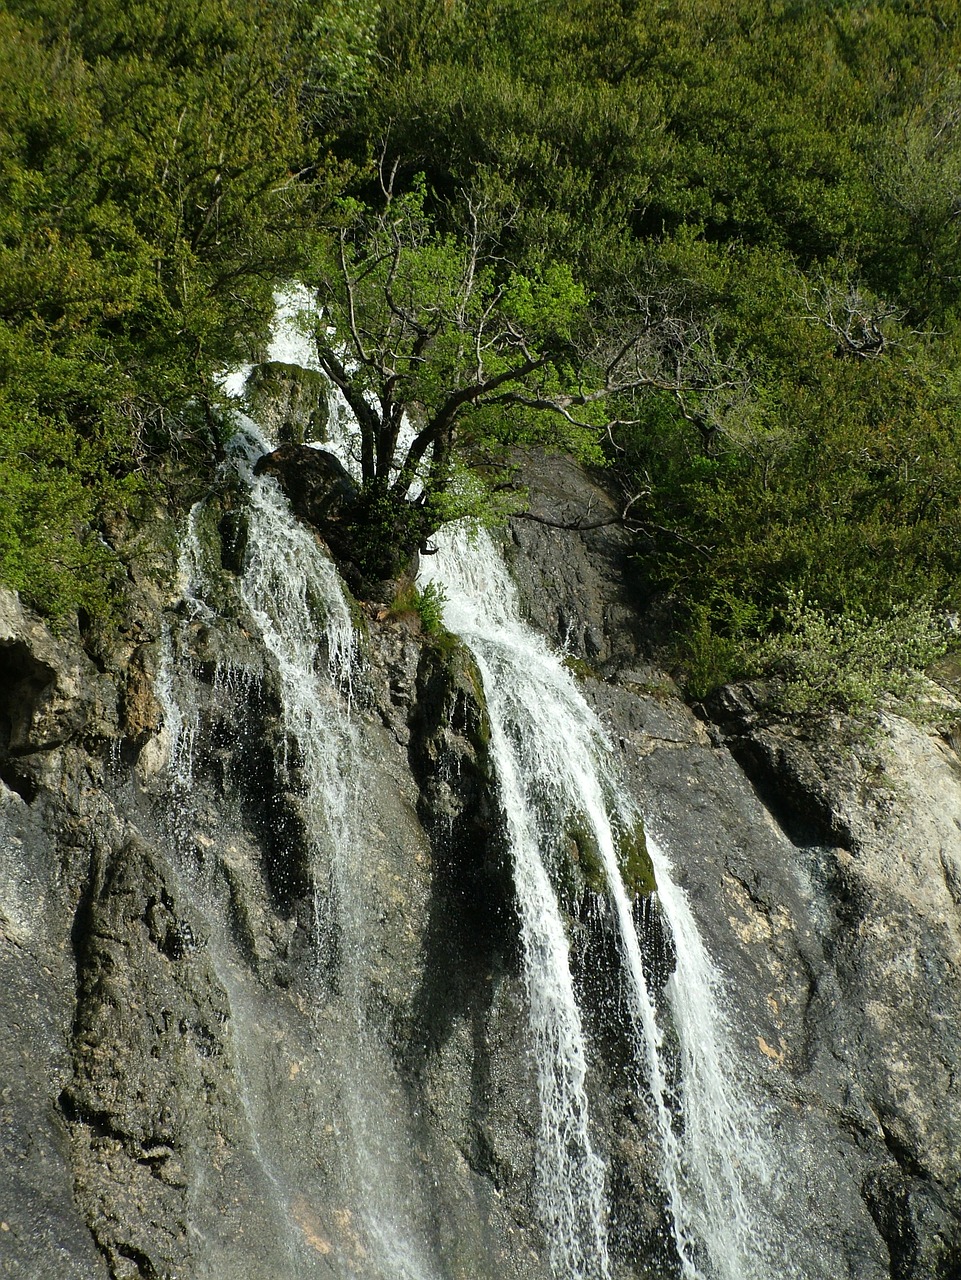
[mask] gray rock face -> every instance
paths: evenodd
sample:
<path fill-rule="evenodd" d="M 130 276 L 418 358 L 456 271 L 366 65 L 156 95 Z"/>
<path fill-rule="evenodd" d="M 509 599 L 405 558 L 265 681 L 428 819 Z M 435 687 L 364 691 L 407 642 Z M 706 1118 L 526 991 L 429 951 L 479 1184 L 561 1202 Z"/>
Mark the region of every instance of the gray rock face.
<path fill-rule="evenodd" d="M 290 1280 L 391 1275 L 384 1250 L 405 1248 L 408 1234 L 443 1280 L 545 1280 L 549 1273 L 531 1185 L 537 1105 L 509 866 L 487 754 L 488 727 L 476 670 L 460 645 L 428 643 L 408 621 L 365 612 L 362 669 L 351 693 L 358 776 L 351 780 L 363 846 L 351 851 L 353 918 L 323 934 L 331 909 L 331 858 L 312 845 L 296 750 L 283 721 L 278 671 L 231 584 L 236 560 L 223 550 L 224 578 L 212 613 L 180 610 L 135 568 L 135 623 L 91 660 L 78 633 L 54 636 L 7 592 L 0 599 L 0 1275 L 25 1280 Z M 643 657 L 642 624 L 622 587 L 624 543 L 614 524 L 579 532 L 518 520 L 508 552 L 532 620 L 570 653 L 653 835 L 667 851 L 723 980 L 741 1086 L 761 1116 L 775 1172 L 766 1215 L 790 1280 L 951 1280 L 961 1273 L 961 763 L 952 744 L 891 715 L 878 748 L 847 754 L 759 720 L 749 690 L 731 690 L 698 719 Z M 612 1275 L 618 1280 L 673 1277 L 650 1122 L 624 1082 L 624 1048 L 602 903 L 586 900 L 569 925 L 589 1032 L 597 1145 L 608 1162 Z M 546 521 L 591 523 L 615 512 L 602 489 L 564 462 L 533 470 L 534 511 Z M 664 982 L 673 960 L 650 918 L 641 919 L 654 981 Z M 182 724 L 171 719 L 171 670 L 180 680 Z M 387 1224 L 387 1241 L 372 1249 L 371 1220 Z M 365 939 L 346 964 L 351 936 Z"/>
<path fill-rule="evenodd" d="M 277 361 L 269 361 L 255 366 L 247 383 L 246 396 L 251 417 L 262 423 L 269 436 L 284 444 L 300 445 L 326 439 L 329 415 L 330 383 L 320 374 L 298 365 Z"/>
<path fill-rule="evenodd" d="M 349 851 L 355 926 L 365 944 L 348 962 L 342 951 L 354 943 L 342 918 L 328 945 L 317 942 L 331 870 L 316 859 L 271 659 L 249 640 L 257 628 L 226 594 L 219 617 L 162 618 L 162 599 L 153 600 L 154 640 L 119 648 L 101 674 L 74 639 L 57 639 L 4 595 L 0 649 L 8 671 L 0 747 L 2 846 L 0 854 L 4 1087 L 0 1274 L 270 1280 L 322 1276 L 385 1277 L 407 1248 L 402 1238 L 371 1251 L 371 1221 L 417 1240 L 405 1265 L 452 1277 L 544 1277 L 539 1232 L 530 1201 L 534 1092 L 521 1043 L 527 1014 L 516 966 L 509 889 L 484 754 L 483 712 L 465 651 L 426 648 L 407 621 L 366 619 L 365 657 L 352 695 L 358 771 L 354 800 L 362 846 Z M 191 743 L 189 784 L 172 769 L 176 736 Z M 171 663 L 190 691 L 171 721 Z"/>
<path fill-rule="evenodd" d="M 951 741 L 888 714 L 878 746 L 853 750 L 830 741 L 806 742 L 788 728 L 763 724 L 754 712 L 750 690 L 728 690 L 700 721 L 671 694 L 670 681 L 633 659 L 623 626 L 617 540 L 571 545 L 577 534 L 563 533 L 563 551 L 552 555 L 544 533 L 516 527 L 514 542 L 537 561 L 517 574 L 532 619 L 600 669 L 583 684 L 606 726 L 653 835 L 664 845 L 724 979 L 745 1086 L 763 1110 L 776 1166 L 774 1216 L 785 1243 L 785 1275 L 822 1280 L 840 1277 L 934 1280 L 961 1274 L 961 972 L 961 877 L 961 762 Z M 573 509 L 604 508 L 596 488 L 563 466 L 537 494 L 540 513 L 568 520 Z"/>

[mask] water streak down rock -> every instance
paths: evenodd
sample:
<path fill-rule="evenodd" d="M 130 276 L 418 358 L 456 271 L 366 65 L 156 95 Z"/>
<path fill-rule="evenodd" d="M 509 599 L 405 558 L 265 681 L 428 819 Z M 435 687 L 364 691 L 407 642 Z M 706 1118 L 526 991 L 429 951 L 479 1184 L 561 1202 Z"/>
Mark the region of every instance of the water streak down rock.
<path fill-rule="evenodd" d="M 52 633 L 7 593 L 0 597 L 0 1178 L 0 1276 L 254 1280 L 379 1277 L 359 1220 L 339 1126 L 354 1014 L 330 957 L 318 964 L 314 887 L 323 868 L 303 854 L 304 797 L 281 710 L 281 684 L 221 546 L 216 503 L 198 527 L 202 555 L 220 584 L 208 615 L 188 607 L 134 564 L 130 626 L 92 656 L 91 637 Z M 671 859 L 723 981 L 737 1066 L 781 1155 L 770 1208 L 784 1236 L 785 1280 L 949 1280 L 961 1270 L 961 764 L 951 744 L 892 716 L 880 755 L 847 758 L 723 707 L 697 719 L 643 657 L 643 626 L 622 591 L 617 532 L 566 533 L 520 522 L 513 533 L 513 563 L 529 617 L 578 659 L 584 689 L 613 740 L 628 787 Z M 538 1081 L 522 1046 L 528 1025 L 516 910 L 488 759 L 485 711 L 467 655 L 429 645 L 408 623 L 361 610 L 365 636 L 351 704 L 359 746 L 358 822 L 372 943 L 364 968 L 365 1016 L 389 1049 L 391 1083 L 382 1103 L 403 1121 L 417 1184 L 431 1188 L 423 1249 L 438 1280 L 548 1279 L 533 1176 Z M 654 1160 L 654 1128 L 637 1097 L 605 1088 L 601 1071 L 588 1101 L 608 1168 L 609 1228 L 616 1280 L 671 1276 Z M 560 462 L 533 476 L 540 512 L 555 517 L 604 502 L 602 489 Z M 175 662 L 192 751 L 189 790 L 172 788 L 160 675 Z M 612 1064 L 620 1054 L 616 995 L 583 974 L 596 999 L 586 1033 Z M 574 965 L 611 935 L 590 907 L 571 922 Z"/>

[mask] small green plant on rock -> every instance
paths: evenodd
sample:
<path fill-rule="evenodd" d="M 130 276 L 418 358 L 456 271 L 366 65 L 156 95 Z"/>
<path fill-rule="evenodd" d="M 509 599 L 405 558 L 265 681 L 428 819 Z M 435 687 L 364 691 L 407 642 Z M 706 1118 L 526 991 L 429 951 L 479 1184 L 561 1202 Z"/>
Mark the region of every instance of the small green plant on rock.
<path fill-rule="evenodd" d="M 406 580 L 399 585 L 389 609 L 389 616 L 396 618 L 416 616 L 425 635 L 437 637 L 444 631 L 443 614 L 446 597 L 443 587 L 431 581 L 420 589 L 412 580 Z"/>
<path fill-rule="evenodd" d="M 563 660 L 564 667 L 580 682 L 593 678 L 597 678 L 597 671 L 584 659 L 575 655 L 567 655 Z"/>
<path fill-rule="evenodd" d="M 945 623 L 927 605 L 899 607 L 883 618 L 844 613 L 833 616 L 807 603 L 800 593 L 790 596 L 781 633 L 761 641 L 752 656 L 757 672 L 773 678 L 771 704 L 776 711 L 794 717 L 807 718 L 837 711 L 860 720 L 875 714 L 884 695 L 892 695 L 908 704 L 917 703 L 924 688 L 924 670 L 947 650 Z"/>
<path fill-rule="evenodd" d="M 424 632 L 428 635 L 434 636 L 444 629 L 443 615 L 447 597 L 444 588 L 433 581 L 429 581 L 418 592 L 415 608 L 420 620 Z"/>

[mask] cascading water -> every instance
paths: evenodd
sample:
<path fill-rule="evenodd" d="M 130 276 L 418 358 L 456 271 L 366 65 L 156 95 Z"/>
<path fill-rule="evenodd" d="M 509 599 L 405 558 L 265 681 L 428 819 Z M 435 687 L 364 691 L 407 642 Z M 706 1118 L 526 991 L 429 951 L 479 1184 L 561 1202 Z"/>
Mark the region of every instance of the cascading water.
<path fill-rule="evenodd" d="M 432 1280 L 438 1272 L 429 1255 L 428 1211 L 409 1155 L 412 1145 L 403 1120 L 404 1105 L 386 1048 L 369 1022 L 366 968 L 370 946 L 369 896 L 360 882 L 365 848 L 358 822 L 358 791 L 363 775 L 350 711 L 354 629 L 337 573 L 313 535 L 295 519 L 274 479 L 253 477 L 252 463 L 271 447 L 250 420 L 244 420 L 230 450 L 233 475 L 246 489 L 247 550 L 237 584 L 241 600 L 274 664 L 281 705 L 283 744 L 277 766 L 297 804 L 309 853 L 314 893 L 314 936 L 319 1001 L 324 982 L 335 982 L 353 1016 L 341 1029 L 340 1112 L 333 1118 L 344 1165 L 340 1173 L 354 1247 L 370 1280 Z M 188 806 L 197 723 L 186 710 L 168 635 L 158 685 L 169 741 L 169 769 L 174 798 Z M 205 590 L 214 589 L 196 531 L 202 512 L 198 506 L 190 515 L 181 553 L 181 586 L 187 619 L 213 616 L 204 600 Z M 231 672 L 218 670 L 216 680 L 230 681 Z"/>
<path fill-rule="evenodd" d="M 660 1176 L 671 1216 L 678 1263 L 684 1280 L 759 1280 L 765 1273 L 765 1247 L 747 1202 L 742 1171 L 765 1176 L 758 1143 L 737 1097 L 715 1001 L 716 981 L 682 893 L 672 884 L 666 859 L 651 841 L 662 909 L 675 935 L 679 958 L 669 989 L 681 1051 L 680 1113 L 670 1094 L 668 1060 L 616 854 L 618 835 L 637 821 L 621 802 L 604 733 L 559 658 L 520 619 L 513 584 L 489 536 L 462 528 L 442 533 L 437 554 L 423 575 L 445 589 L 445 623 L 469 645 L 481 670 L 492 726 L 492 748 L 512 843 L 541 1101 L 537 1168 L 541 1205 L 557 1275 L 606 1276 L 609 1271 L 603 1209 L 603 1170 L 590 1145 L 584 1077 L 585 1054 L 562 917 L 547 869 L 566 825 L 587 822 L 601 864 L 616 921 L 621 961 L 627 984 L 636 1059 L 644 1068 L 655 1112 L 661 1156 Z"/>
<path fill-rule="evenodd" d="M 427 1280 L 434 1272 L 420 1242 L 427 1233 L 411 1221 L 417 1197 L 405 1166 L 408 1137 L 391 1132 L 383 1102 L 391 1083 L 386 1050 L 367 1023 L 364 978 L 368 932 L 366 897 L 358 878 L 358 864 L 363 858 L 363 841 L 356 820 L 362 772 L 354 727 L 349 715 L 349 689 L 355 642 L 352 621 L 335 569 L 308 530 L 293 517 L 275 481 L 254 479 L 242 462 L 240 471 L 248 480 L 248 551 L 241 579 L 241 594 L 276 665 L 281 687 L 288 756 L 284 766 L 303 794 L 303 813 L 314 866 L 316 941 L 319 956 L 337 954 L 337 978 L 357 1016 L 348 1038 L 349 1063 L 343 1090 L 345 1148 L 352 1154 L 351 1178 L 371 1265 L 383 1280 Z M 268 450 L 265 440 L 251 437 L 247 461 Z M 321 659 L 318 638 L 322 637 L 327 656 Z"/>
<path fill-rule="evenodd" d="M 651 841 L 661 909 L 674 935 L 679 960 L 667 987 L 676 1060 L 668 1053 L 619 867 L 618 847 L 638 819 L 623 802 L 603 732 L 560 659 L 520 620 L 512 582 L 487 534 L 446 531 L 425 573 L 446 590 L 445 622 L 471 647 L 483 679 L 491 725 L 491 747 L 512 856 L 540 1110 L 535 1174 L 551 1272 L 564 1280 L 611 1280 L 604 1163 L 593 1148 L 588 1100 L 588 1055 L 561 906 L 552 883 L 566 855 L 562 846 L 577 829 L 586 833 L 600 868 L 616 930 L 638 1076 L 636 1086 L 652 1103 L 660 1158 L 658 1173 L 671 1221 L 678 1274 L 685 1280 L 759 1280 L 770 1272 L 746 1191 L 765 1176 L 760 1149 L 734 1087 L 730 1056 L 717 1012 L 717 980 L 682 893 L 672 884 L 666 859 Z M 311 856 L 318 983 L 336 982 L 356 1015 L 345 1032 L 339 1127 L 349 1166 L 342 1173 L 366 1257 L 364 1275 L 379 1280 L 431 1280 L 442 1272 L 430 1254 L 429 1210 L 409 1158 L 413 1146 L 399 1107 L 379 1105 L 397 1085 L 386 1048 L 365 1013 L 367 948 L 373 944 L 365 890 L 357 872 L 364 853 L 357 819 L 361 768 L 349 706 L 355 640 L 338 575 L 314 538 L 293 516 L 275 481 L 253 477 L 253 462 L 271 446 L 247 419 L 233 444 L 231 466 L 246 491 L 247 550 L 237 589 L 277 672 L 285 740 L 278 765 L 299 804 Z M 171 662 L 164 662 L 158 689 L 168 729 L 173 790 L 189 793 L 197 721 L 183 710 Z M 188 622 L 210 614 L 204 598 L 208 572 L 198 534 L 199 508 L 191 514 L 181 556 L 182 593 Z M 304 300 L 294 295 L 282 301 L 271 359 L 311 366 L 310 352 L 294 320 Z M 349 466 L 352 455 L 348 431 L 332 445 Z M 229 378 L 228 389 L 239 395 L 244 375 Z"/>
<path fill-rule="evenodd" d="M 540 1208 L 556 1275 L 605 1278 L 609 1273 L 604 1215 L 603 1165 L 592 1149 L 589 1132 L 584 1035 L 575 995 L 562 914 L 540 852 L 545 838 L 546 809 L 554 797 L 554 781 L 568 766 L 567 743 L 555 744 L 538 731 L 544 710 L 539 698 L 555 667 L 544 646 L 527 646 L 522 654 L 515 642 L 513 601 L 506 575 L 488 540 L 469 547 L 466 529 L 444 536 L 425 576 L 444 587 L 446 624 L 470 646 L 481 671 L 491 723 L 491 745 L 511 844 L 540 1102 L 540 1121 L 536 1158 Z M 515 668 L 519 659 L 542 677 L 518 680 Z M 525 736 L 516 732 L 520 721 L 533 731 Z"/>
<path fill-rule="evenodd" d="M 185 713 L 186 699 L 178 688 L 172 629 L 167 624 L 161 639 L 162 651 L 155 692 L 163 711 L 163 721 L 167 737 L 168 769 L 173 789 L 179 794 L 188 795 L 192 786 L 193 754 L 198 727 L 196 714 Z M 212 614 L 201 594 L 204 575 L 202 567 L 203 558 L 197 531 L 199 504 L 190 510 L 181 542 L 178 560 L 178 584 L 184 617 L 180 621 L 179 630 L 183 633 L 185 627 L 195 618 L 211 618 Z"/>
<path fill-rule="evenodd" d="M 775 1234 L 764 1206 L 776 1192 L 768 1149 L 758 1130 L 755 1113 L 739 1089 L 737 1064 L 722 1016 L 723 994 L 721 977 L 705 948 L 685 894 L 673 881 L 667 856 L 650 836 L 647 844 L 654 866 L 661 908 L 671 928 L 676 948 L 676 965 L 666 987 L 680 1052 L 679 1088 L 684 1125 L 681 1144 L 687 1212 L 696 1234 L 708 1245 L 712 1267 L 719 1280 L 757 1280 L 793 1274 L 789 1263 L 775 1244 Z"/>

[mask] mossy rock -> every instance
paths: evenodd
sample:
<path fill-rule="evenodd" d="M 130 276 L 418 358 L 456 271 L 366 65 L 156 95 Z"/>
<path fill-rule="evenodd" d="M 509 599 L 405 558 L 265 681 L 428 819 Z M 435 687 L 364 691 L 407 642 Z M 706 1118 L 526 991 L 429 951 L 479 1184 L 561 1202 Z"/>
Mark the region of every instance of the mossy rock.
<path fill-rule="evenodd" d="M 604 895 L 608 890 L 607 878 L 601 853 L 596 837 L 583 816 L 579 816 L 567 824 L 565 831 L 569 867 L 561 870 L 565 891 L 577 899 L 585 891 Z M 653 865 L 647 847 L 645 832 L 641 820 L 637 819 L 630 827 L 614 829 L 616 859 L 625 890 L 630 898 L 645 897 L 655 892 L 657 888 Z"/>
<path fill-rule="evenodd" d="M 641 819 L 637 818 L 631 827 L 616 832 L 618 864 L 626 890 L 631 897 L 649 896 L 657 890 L 655 871 L 647 846 L 646 835 Z"/>
<path fill-rule="evenodd" d="M 288 363 L 273 361 L 256 365 L 247 381 L 246 398 L 251 416 L 263 427 L 268 435 L 280 443 L 301 444 L 326 441 L 330 409 L 330 384 L 321 373 Z"/>
<path fill-rule="evenodd" d="M 243 573 L 249 534 L 249 518 L 246 512 L 240 509 L 229 509 L 222 516 L 218 527 L 221 543 L 221 565 L 227 571 L 237 575 Z"/>
<path fill-rule="evenodd" d="M 434 632 L 424 636 L 425 652 L 433 656 L 433 666 L 442 676 L 447 704 L 446 721 L 457 732 L 464 733 L 478 752 L 486 758 L 491 736 L 491 728 L 487 700 L 481 673 L 471 652 L 461 639 L 445 628 L 441 627 Z"/>
<path fill-rule="evenodd" d="M 584 817 L 579 816 L 568 824 L 565 830 L 572 874 L 569 878 L 575 882 L 564 887 L 573 891 L 573 897 L 580 898 L 585 890 L 598 894 L 604 894 L 607 890 L 607 881 L 600 849 L 595 836 Z"/>
<path fill-rule="evenodd" d="M 597 677 L 599 673 L 584 659 L 574 655 L 568 655 L 563 660 L 563 664 L 577 680 L 582 682 Z"/>
<path fill-rule="evenodd" d="M 358 641 L 363 644 L 368 644 L 370 637 L 370 625 L 368 617 L 361 604 L 344 583 L 341 583 L 343 596 L 350 614 L 353 628 Z"/>

